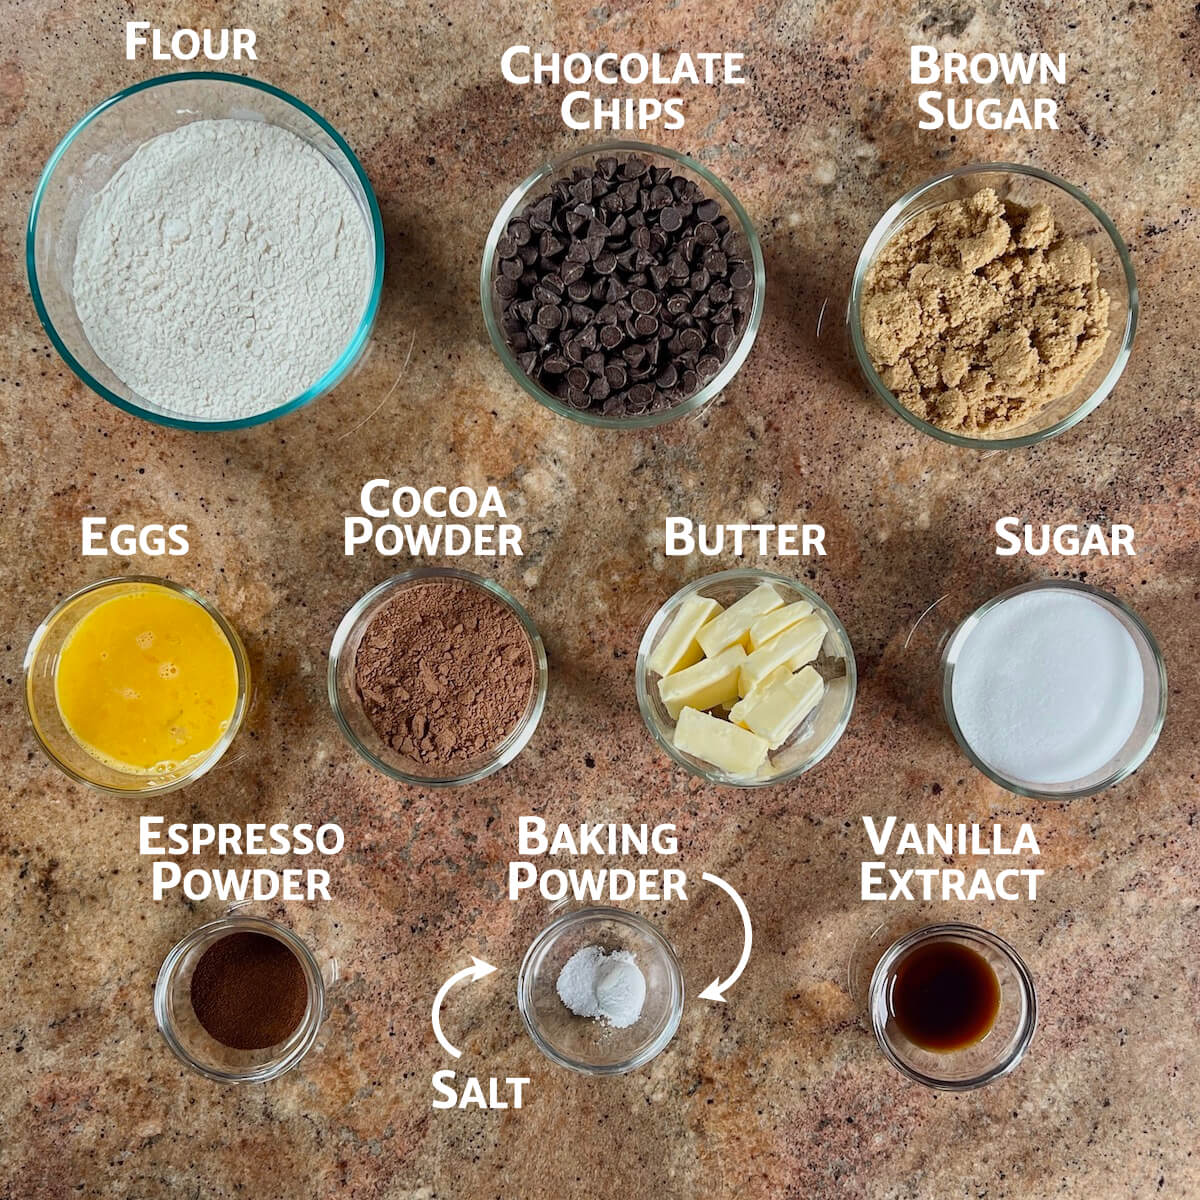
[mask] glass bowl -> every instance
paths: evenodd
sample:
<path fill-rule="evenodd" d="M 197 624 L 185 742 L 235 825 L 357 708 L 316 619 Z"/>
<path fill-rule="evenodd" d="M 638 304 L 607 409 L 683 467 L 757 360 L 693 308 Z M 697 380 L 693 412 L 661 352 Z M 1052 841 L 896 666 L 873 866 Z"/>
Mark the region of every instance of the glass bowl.
<path fill-rule="evenodd" d="M 327 1014 L 325 1008 L 326 985 L 322 970 L 310 948 L 288 928 L 274 921 L 234 911 L 191 932 L 171 949 L 159 970 L 152 1003 L 158 1028 L 171 1051 L 192 1070 L 214 1081 L 225 1083 L 265 1082 L 277 1078 L 296 1066 L 312 1049 Z M 241 1050 L 227 1047 L 212 1037 L 199 1022 L 191 1005 L 191 977 L 200 958 L 209 947 L 229 934 L 248 932 L 269 936 L 284 944 L 294 953 L 302 969 L 309 991 L 306 1013 L 294 1032 L 281 1044 L 261 1050 Z"/>
<path fill-rule="evenodd" d="M 1118 598 L 1093 587 L 1070 580 L 1049 580 L 1027 583 L 997 595 L 970 614 L 957 627 L 945 645 L 942 655 L 942 699 L 947 721 L 961 749 L 974 766 L 999 785 L 1016 794 L 1037 798 L 1070 799 L 1094 794 L 1130 776 L 1150 754 L 1166 719 L 1167 687 L 1165 663 L 1155 639 L 1139 617 Z M 1051 784 L 1008 777 L 980 757 L 971 747 L 956 716 L 953 697 L 955 668 L 968 637 L 985 615 L 1014 596 L 1034 591 L 1055 589 L 1073 591 L 1089 598 L 1118 620 L 1133 640 L 1141 670 L 1141 706 L 1133 729 L 1122 748 L 1112 759 L 1086 776 Z"/>
<path fill-rule="evenodd" d="M 900 938 L 887 949 L 873 971 L 868 1000 L 871 1023 L 882 1052 L 892 1064 L 911 1079 L 930 1088 L 952 1091 L 967 1091 L 989 1084 L 1013 1071 L 1025 1055 L 1034 1036 L 1037 1020 L 1037 994 L 1029 971 L 1015 951 L 999 937 L 975 926 L 960 924 L 937 924 L 918 929 Z M 959 1050 L 931 1051 L 912 1043 L 899 1028 L 892 1010 L 892 990 L 900 963 L 915 948 L 935 942 L 961 943 L 983 956 L 994 970 L 1000 987 L 1000 1005 L 992 1028 L 980 1041 Z"/>
<path fill-rule="evenodd" d="M 347 373 L 364 350 L 376 316 L 383 282 L 384 244 L 380 211 L 368 178 L 344 138 L 316 112 L 286 92 L 253 79 L 213 72 L 184 72 L 152 78 L 129 87 L 98 105 L 72 128 L 50 157 L 35 191 L 27 230 L 26 261 L 31 292 L 39 317 L 58 353 L 84 384 L 121 409 L 155 423 L 178 428 L 218 430 L 245 428 L 275 419 L 330 391 Z M 373 278 L 365 307 L 352 338 L 334 364 L 298 397 L 265 412 L 231 420 L 205 420 L 173 413 L 140 397 L 97 356 L 82 330 L 72 295 L 72 276 L 78 230 L 92 199 L 145 141 L 194 121 L 229 118 L 264 121 L 290 131 L 324 156 L 345 181 L 361 211 L 373 253 Z"/>
<path fill-rule="evenodd" d="M 875 226 L 861 252 L 853 275 L 847 315 L 851 343 L 860 368 L 872 390 L 910 425 L 941 441 L 961 447 L 992 450 L 1030 446 L 1066 431 L 1094 410 L 1112 392 L 1129 358 L 1140 306 L 1132 262 L 1121 236 L 1108 216 L 1082 190 L 1036 167 L 1005 163 L 991 163 L 962 167 L 921 184 L 895 202 Z M 1109 337 L 1100 359 L 1075 389 L 1047 405 L 1026 424 L 996 437 L 969 436 L 948 431 L 922 420 L 888 389 L 874 368 L 865 343 L 860 311 L 866 275 L 882 249 L 898 230 L 923 211 L 963 198 L 990 186 L 1002 201 L 1009 200 L 1027 207 L 1040 202 L 1048 204 L 1064 234 L 1083 242 L 1097 259 L 1101 283 L 1110 296 Z"/>
<path fill-rule="evenodd" d="M 772 785 L 798 777 L 818 764 L 834 747 L 848 726 L 855 700 L 857 676 L 853 650 L 847 632 L 835 613 L 815 592 L 785 576 L 754 568 L 739 568 L 708 575 L 681 588 L 655 614 L 642 636 L 635 667 L 637 696 L 640 712 L 650 733 L 672 759 L 697 776 L 715 784 L 750 788 Z M 767 773 L 749 779 L 728 774 L 678 749 L 674 744 L 675 723 L 660 698 L 657 681 L 648 664 L 655 647 L 682 604 L 695 594 L 715 599 L 725 608 L 764 582 L 773 585 L 792 601 L 806 600 L 823 619 L 829 632 L 814 665 L 827 684 L 823 699 L 780 748 L 769 753 Z"/>
<path fill-rule="evenodd" d="M 760 242 L 747 213 L 724 183 L 701 164 L 677 151 L 636 141 L 613 140 L 584 147 L 547 161 L 516 187 L 499 210 L 486 241 L 481 268 L 480 296 L 484 319 L 491 341 L 506 370 L 524 391 L 548 409 L 572 420 L 597 427 L 631 429 L 653 427 L 694 412 L 718 395 L 730 383 L 747 358 L 761 323 L 765 298 L 765 268 Z M 506 341 L 494 286 L 499 260 L 496 248 L 510 221 L 529 200 L 578 166 L 593 164 L 599 157 L 636 154 L 652 166 L 669 167 L 675 174 L 690 179 L 704 189 L 708 198 L 717 201 L 734 230 L 739 231 L 749 248 L 754 277 L 752 305 L 743 330 L 731 347 L 719 371 L 691 397 L 661 411 L 626 417 L 573 409 L 525 374 Z"/>
<path fill-rule="evenodd" d="M 376 769 L 395 780 L 415 786 L 446 787 L 469 784 L 489 776 L 514 760 L 532 738 L 544 709 L 548 684 L 548 666 L 543 643 L 533 621 L 521 606 L 502 586 L 469 572 L 452 568 L 417 568 L 392 577 L 370 590 L 348 611 L 335 632 L 330 652 L 327 682 L 329 700 L 340 729 L 353 748 Z M 451 772 L 441 774 L 416 771 L 417 764 L 391 747 L 376 731 L 365 712 L 355 684 L 355 660 L 362 638 L 376 614 L 402 590 L 439 578 L 460 580 L 499 600 L 516 616 L 528 637 L 533 667 L 533 681 L 525 711 L 517 725 L 500 744 Z"/>
<path fill-rule="evenodd" d="M 556 1064 L 587 1075 L 617 1075 L 642 1067 L 660 1053 L 674 1037 L 682 1015 L 684 996 L 682 972 L 672 947 L 658 929 L 639 915 L 611 907 L 597 906 L 562 913 L 535 938 L 522 961 L 517 986 L 518 1007 L 527 1030 L 537 1047 Z M 646 983 L 645 999 L 639 1019 L 625 1029 L 615 1028 L 598 1019 L 577 1016 L 559 999 L 556 984 L 564 964 L 579 950 L 596 944 L 607 952 L 623 949 L 632 953 Z"/>
<path fill-rule="evenodd" d="M 246 713 L 250 695 L 250 666 L 241 638 L 215 606 L 190 588 L 166 579 L 149 576 L 130 576 L 106 579 L 86 586 L 63 599 L 37 627 L 24 659 L 25 707 L 39 744 L 52 763 L 74 780 L 107 793 L 122 795 L 164 793 L 184 786 L 208 772 L 222 757 L 238 733 Z M 177 770 L 151 775 L 121 771 L 93 757 L 75 740 L 61 717 L 56 698 L 56 676 L 60 650 L 81 619 L 100 604 L 120 594 L 139 591 L 148 586 L 166 588 L 200 605 L 218 626 L 231 648 L 237 669 L 237 694 L 234 712 L 224 733 L 207 754 L 180 765 Z"/>

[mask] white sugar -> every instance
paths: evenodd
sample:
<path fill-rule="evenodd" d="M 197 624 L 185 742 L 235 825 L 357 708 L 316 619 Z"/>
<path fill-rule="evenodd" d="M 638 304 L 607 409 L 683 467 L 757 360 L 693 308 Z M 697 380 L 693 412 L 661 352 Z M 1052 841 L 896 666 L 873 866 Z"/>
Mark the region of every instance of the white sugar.
<path fill-rule="evenodd" d="M 1018 594 L 990 609 L 967 635 L 954 666 L 951 702 L 962 734 L 979 759 L 1005 778 L 1037 784 L 1064 784 L 1089 777 L 1117 756 L 1135 728 L 1142 702 L 1143 673 L 1136 644 L 1128 631 L 1108 609 L 1082 592 L 1047 588 Z"/>

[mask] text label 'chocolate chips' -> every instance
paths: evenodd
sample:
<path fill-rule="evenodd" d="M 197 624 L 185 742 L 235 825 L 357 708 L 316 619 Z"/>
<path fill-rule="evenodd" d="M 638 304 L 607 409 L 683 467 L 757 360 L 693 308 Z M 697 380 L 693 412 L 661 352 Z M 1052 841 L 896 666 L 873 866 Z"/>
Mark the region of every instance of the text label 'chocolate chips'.
<path fill-rule="evenodd" d="M 533 199 L 510 221 L 498 244 L 494 283 L 505 339 L 525 374 L 570 408 L 626 418 L 661 411 L 686 401 L 718 373 L 746 328 L 754 297 L 754 275 L 745 238 L 697 183 L 636 155 L 599 157 L 592 167 L 578 167 Z"/>

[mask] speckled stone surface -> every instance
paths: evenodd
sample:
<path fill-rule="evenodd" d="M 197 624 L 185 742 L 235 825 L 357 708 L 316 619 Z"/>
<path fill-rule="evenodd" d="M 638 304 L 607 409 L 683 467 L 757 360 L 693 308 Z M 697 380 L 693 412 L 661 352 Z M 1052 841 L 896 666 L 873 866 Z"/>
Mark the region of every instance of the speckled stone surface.
<path fill-rule="evenodd" d="M 1193 4 L 674 5 L 624 7 L 511 3 L 164 6 L 138 16 L 256 28 L 261 59 L 252 72 L 314 104 L 346 134 L 378 190 L 387 237 L 388 278 L 370 355 L 350 381 L 306 410 L 253 432 L 207 436 L 159 429 L 118 412 L 80 384 L 49 347 L 23 280 L 24 224 L 39 170 L 67 128 L 94 103 L 162 66 L 123 60 L 124 9 L 35 0 L 0 11 L 2 341 L 0 345 L 3 785 L 0 794 L 0 1195 L 16 1197 L 455 1196 L 1184 1197 L 1200 1195 L 1200 925 L 1195 662 L 1200 653 L 1197 475 L 1197 72 L 1200 26 Z M 21 710 L 21 659 L 29 635 L 58 597 L 106 573 L 165 570 L 149 559 L 107 563 L 79 556 L 79 517 L 187 522 L 193 551 L 165 569 L 214 598 L 247 638 L 258 697 L 246 729 L 217 771 L 153 807 L 176 820 L 338 820 L 348 833 L 328 904 L 289 906 L 285 919 L 342 968 L 318 1051 L 272 1086 L 223 1089 L 188 1073 L 165 1049 L 150 1014 L 154 975 L 169 946 L 220 906 L 149 900 L 149 865 L 136 854 L 138 806 L 75 787 L 42 759 Z M 495 208 L 543 156 L 583 141 L 559 122 L 560 89 L 515 89 L 500 79 L 499 54 L 518 39 L 548 49 L 742 50 L 751 85 L 686 94 L 687 127 L 661 139 L 697 154 L 732 185 L 762 233 L 770 289 L 759 341 L 739 378 L 704 414 L 644 435 L 595 433 L 539 410 L 505 375 L 487 340 L 477 303 L 477 260 Z M 914 183 L 948 166 L 993 158 L 1035 162 L 1071 179 L 1103 205 L 1129 242 L 1145 304 L 1135 352 L 1115 394 L 1082 425 L 1036 450 L 975 456 L 927 440 L 874 401 L 846 361 L 837 311 L 861 243 L 884 208 Z M 346 607 L 402 563 L 340 553 L 341 521 L 371 476 L 415 483 L 497 484 L 525 531 L 525 558 L 477 564 L 525 602 L 543 631 L 553 671 L 545 720 L 515 766 L 472 788 L 431 794 L 388 783 L 343 743 L 324 700 L 327 646 Z M 782 565 L 812 583 L 844 619 L 858 652 L 861 692 L 851 728 L 827 761 L 796 785 L 745 793 L 698 785 L 655 751 L 636 710 L 632 666 L 643 621 L 681 582 L 722 565 L 663 557 L 661 524 L 668 511 L 707 520 L 817 520 L 827 527 L 828 558 Z M 623 1078 L 590 1081 L 552 1068 L 524 1034 L 514 1000 L 517 966 L 547 912 L 502 894 L 518 814 L 561 820 L 676 821 L 688 871 L 713 870 L 741 890 L 755 921 L 755 956 L 723 1007 L 689 998 L 676 1040 L 651 1066 Z M 1157 751 L 1135 777 L 1095 798 L 1066 804 L 1019 800 L 970 770 L 919 684 L 930 665 L 905 638 L 924 607 L 947 592 L 966 605 L 1024 579 L 1082 574 L 1131 601 L 1160 639 L 1171 674 L 1170 715 Z M 1043 1014 L 1031 1054 L 1005 1081 L 968 1096 L 933 1094 L 903 1080 L 878 1053 L 850 978 L 875 927 L 957 917 L 983 922 L 1019 947 L 1038 981 Z M 1036 904 L 865 905 L 857 899 L 863 813 L 907 819 L 1033 821 L 1047 874 Z M 906 49 L 916 39 L 967 51 L 1042 48 L 1068 56 L 1059 133 L 918 134 Z M 430 1074 L 450 1064 L 429 1028 L 432 995 L 474 953 L 499 966 L 497 974 L 453 993 L 443 1014 L 466 1073 L 531 1076 L 522 1112 L 433 1112 Z M 1138 530 L 1136 559 L 996 559 L 990 526 L 1009 512 L 1033 521 L 1127 520 Z M 739 923 L 728 899 L 697 881 L 689 904 L 646 909 L 678 948 L 690 998 L 737 960 Z"/>

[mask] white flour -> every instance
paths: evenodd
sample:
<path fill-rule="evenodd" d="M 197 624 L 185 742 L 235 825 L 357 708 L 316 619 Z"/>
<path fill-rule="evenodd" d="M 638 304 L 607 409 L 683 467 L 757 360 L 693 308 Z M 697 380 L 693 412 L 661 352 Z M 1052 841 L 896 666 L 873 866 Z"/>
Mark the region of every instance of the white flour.
<path fill-rule="evenodd" d="M 562 1003 L 576 1015 L 602 1020 L 615 1028 L 626 1028 L 638 1021 L 644 1004 L 646 991 L 645 978 L 636 964 L 634 954 L 626 950 L 604 951 L 600 946 L 591 945 L 576 951 L 562 968 L 556 982 L 556 989 Z"/>
<path fill-rule="evenodd" d="M 92 201 L 79 229 L 72 290 L 82 327 L 95 352 L 122 381 L 152 405 L 191 419 L 226 420 L 257 415 L 297 397 L 324 374 L 347 346 L 363 314 L 371 282 L 372 262 L 367 224 L 346 182 L 323 156 L 287 130 L 258 121 L 210 120 L 194 122 L 144 143 Z"/>

